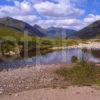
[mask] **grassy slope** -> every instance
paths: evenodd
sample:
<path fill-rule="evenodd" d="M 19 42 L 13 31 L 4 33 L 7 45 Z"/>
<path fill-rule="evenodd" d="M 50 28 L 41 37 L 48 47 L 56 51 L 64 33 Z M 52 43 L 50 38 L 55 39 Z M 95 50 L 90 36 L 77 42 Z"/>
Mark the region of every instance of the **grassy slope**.
<path fill-rule="evenodd" d="M 16 41 L 21 40 L 22 40 L 23 36 L 25 40 L 27 37 L 27 39 L 31 39 L 31 37 L 24 34 L 13 29 L 9 28 L 0 28 L 0 39 L 4 39 L 13 40 L 18 40 Z"/>

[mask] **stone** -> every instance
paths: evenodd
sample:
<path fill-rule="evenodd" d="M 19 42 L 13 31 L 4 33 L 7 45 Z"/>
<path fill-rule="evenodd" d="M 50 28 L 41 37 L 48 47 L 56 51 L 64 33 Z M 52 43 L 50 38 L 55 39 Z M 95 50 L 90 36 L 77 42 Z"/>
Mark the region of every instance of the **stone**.
<path fill-rule="evenodd" d="M 15 97 L 19 96 L 19 94 L 15 94 Z"/>
<path fill-rule="evenodd" d="M 0 94 L 3 94 L 4 89 L 2 88 L 0 88 Z"/>

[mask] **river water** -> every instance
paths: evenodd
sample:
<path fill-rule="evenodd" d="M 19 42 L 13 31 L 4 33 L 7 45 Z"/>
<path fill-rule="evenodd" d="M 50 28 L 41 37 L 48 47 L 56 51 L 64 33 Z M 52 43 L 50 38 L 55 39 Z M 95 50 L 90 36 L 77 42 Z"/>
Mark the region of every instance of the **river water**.
<path fill-rule="evenodd" d="M 44 55 L 40 55 L 32 57 L 33 58 L 21 59 L 8 61 L 4 62 L 0 62 L 0 67 L 8 69 L 9 68 L 17 68 L 22 67 L 29 66 L 37 64 L 70 64 L 72 63 L 71 60 L 73 56 L 77 57 L 77 58 L 80 62 L 80 59 L 84 57 L 86 60 L 91 61 L 96 63 L 100 63 L 100 49 L 90 49 L 92 50 L 83 49 L 71 48 L 73 49 L 68 49 L 57 51 L 53 51 L 55 52 L 48 53 Z"/>

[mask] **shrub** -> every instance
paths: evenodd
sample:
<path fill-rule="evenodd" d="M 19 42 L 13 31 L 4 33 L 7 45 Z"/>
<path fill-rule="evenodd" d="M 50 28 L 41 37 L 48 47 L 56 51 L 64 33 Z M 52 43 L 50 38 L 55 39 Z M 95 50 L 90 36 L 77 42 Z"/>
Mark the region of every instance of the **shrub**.
<path fill-rule="evenodd" d="M 9 41 L 4 41 L 1 45 L 1 51 L 4 52 L 14 51 L 15 46 L 16 47 L 14 43 L 15 42 Z"/>
<path fill-rule="evenodd" d="M 72 56 L 71 61 L 73 63 L 77 63 L 78 59 L 76 56 Z"/>

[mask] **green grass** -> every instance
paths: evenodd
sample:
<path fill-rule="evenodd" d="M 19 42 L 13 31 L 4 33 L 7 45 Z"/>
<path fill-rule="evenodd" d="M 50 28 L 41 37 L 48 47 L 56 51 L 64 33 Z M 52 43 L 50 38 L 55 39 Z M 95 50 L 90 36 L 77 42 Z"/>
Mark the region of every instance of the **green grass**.
<path fill-rule="evenodd" d="M 82 86 L 80 85 L 84 86 L 82 85 L 88 86 L 94 84 L 100 85 L 100 70 L 99 66 L 98 68 L 94 65 L 96 64 L 93 64 L 85 62 L 80 62 L 80 63 L 73 66 L 74 67 L 69 69 L 64 67 L 65 68 L 61 68 L 55 71 L 56 74 L 65 78 L 66 81 L 71 82 L 69 83 L 73 85 L 77 85 Z"/>
<path fill-rule="evenodd" d="M 67 46 L 78 45 L 79 41 L 80 40 L 67 39 L 55 39 L 54 41 L 54 45 L 59 46 Z"/>
<path fill-rule="evenodd" d="M 16 29 L 9 28 L 3 27 L 5 28 L 0 28 L 0 39 L 11 40 L 22 41 L 26 41 L 37 42 L 39 44 L 41 43 L 45 45 L 49 44 L 47 45 L 58 46 L 63 46 L 76 45 L 80 42 L 82 42 L 80 40 L 66 39 L 58 39 L 44 38 L 34 37 L 26 35 L 24 33 L 14 30 Z"/>
<path fill-rule="evenodd" d="M 31 36 L 28 36 L 23 33 L 20 32 L 10 28 L 0 28 L 0 39 L 9 40 L 17 40 L 15 41 L 24 40 L 22 39 L 26 40 L 27 38 L 27 40 L 31 39 Z"/>

